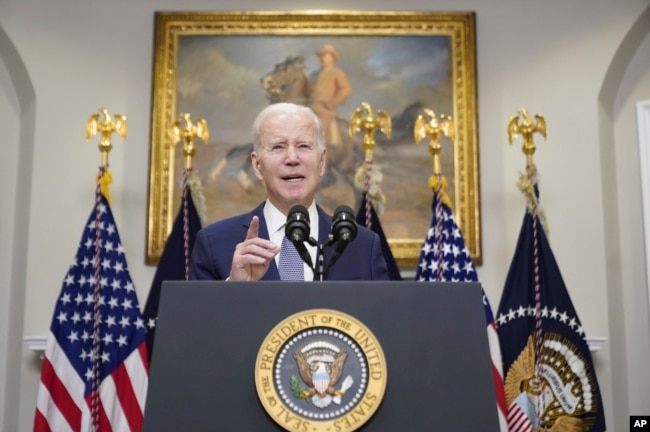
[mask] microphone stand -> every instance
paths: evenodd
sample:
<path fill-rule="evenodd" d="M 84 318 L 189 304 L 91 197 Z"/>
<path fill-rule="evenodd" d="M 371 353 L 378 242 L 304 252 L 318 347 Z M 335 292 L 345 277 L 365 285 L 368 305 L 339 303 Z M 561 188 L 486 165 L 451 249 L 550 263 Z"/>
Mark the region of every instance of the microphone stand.
<path fill-rule="evenodd" d="M 335 240 L 332 234 L 330 234 L 326 243 L 322 244 L 318 243 L 314 238 L 310 237 L 306 241 L 311 245 L 317 247 L 316 263 L 312 269 L 314 272 L 314 281 L 322 281 L 327 280 L 330 267 L 336 262 L 347 245 L 352 240 L 346 239 L 341 239 Z M 325 262 L 324 249 L 333 245 L 334 245 L 333 250 L 328 263 Z M 311 268 L 311 262 L 306 261 Z"/>
<path fill-rule="evenodd" d="M 324 281 L 325 273 L 324 249 L 324 244 L 318 244 L 316 266 L 314 274 L 314 281 Z"/>
<path fill-rule="evenodd" d="M 309 237 L 306 242 L 313 246 L 317 247 L 316 262 L 312 268 L 311 259 L 307 260 L 301 255 L 303 259 L 308 265 L 312 270 L 314 274 L 314 281 L 324 281 L 325 269 L 324 256 L 323 251 L 324 245 L 318 243 L 313 237 Z"/>
<path fill-rule="evenodd" d="M 315 265 L 312 269 L 314 273 L 314 281 L 323 281 L 327 279 L 328 270 L 324 255 L 324 248 L 330 246 L 333 242 L 332 236 L 330 234 L 328 241 L 324 244 L 318 243 L 313 237 L 309 237 L 306 241 L 312 246 L 317 246 L 316 261 Z"/>
<path fill-rule="evenodd" d="M 335 240 L 332 234 L 330 234 L 327 243 L 319 245 L 319 252 L 317 257 L 317 261 L 319 266 L 319 272 L 320 280 L 328 280 L 329 274 L 329 270 L 338 259 L 340 257 L 343 250 L 350 241 L 342 239 Z M 335 245 L 334 246 L 328 262 L 325 264 L 323 249 L 330 246 Z"/>

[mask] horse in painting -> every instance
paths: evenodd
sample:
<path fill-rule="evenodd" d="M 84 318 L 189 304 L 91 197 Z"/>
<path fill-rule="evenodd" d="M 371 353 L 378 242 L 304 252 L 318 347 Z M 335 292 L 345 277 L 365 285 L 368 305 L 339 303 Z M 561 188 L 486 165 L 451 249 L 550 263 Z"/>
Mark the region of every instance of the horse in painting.
<path fill-rule="evenodd" d="M 299 55 L 289 55 L 280 63 L 275 64 L 274 69 L 261 77 L 260 84 L 270 104 L 282 102 L 289 102 L 302 105 L 309 105 L 310 82 L 305 72 L 304 58 Z M 360 156 L 356 154 L 352 140 L 344 135 L 344 151 L 337 149 L 332 149 L 328 153 L 329 160 L 327 172 L 321 182 L 321 187 L 326 187 L 338 182 L 337 178 L 351 184 L 353 178 L 356 161 Z M 215 182 L 226 165 L 236 160 L 242 160 L 242 156 L 250 154 L 253 150 L 253 143 L 249 143 L 232 147 L 212 171 L 210 177 Z M 255 179 L 251 172 L 250 159 L 246 156 L 237 174 L 237 181 L 244 190 L 249 191 L 255 187 Z M 339 119 L 341 130 L 347 131 L 348 125 Z"/>
<path fill-rule="evenodd" d="M 267 98 L 271 104 L 281 102 L 288 102 L 305 105 L 309 102 L 309 82 L 305 72 L 304 57 L 297 55 L 289 55 L 283 62 L 276 64 L 273 70 L 262 77 L 260 81 Z"/>

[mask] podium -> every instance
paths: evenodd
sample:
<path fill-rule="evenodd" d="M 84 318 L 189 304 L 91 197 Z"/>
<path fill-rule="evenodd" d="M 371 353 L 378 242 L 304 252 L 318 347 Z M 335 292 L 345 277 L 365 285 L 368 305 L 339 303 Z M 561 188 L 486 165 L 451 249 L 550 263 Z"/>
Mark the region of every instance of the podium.
<path fill-rule="evenodd" d="M 162 284 L 158 324 L 150 371 L 143 431 L 286 431 L 265 409 L 256 390 L 256 362 L 260 348 L 269 334 L 280 322 L 297 313 L 310 310 L 332 310 L 354 317 L 371 331 L 381 346 L 386 362 L 386 385 L 382 400 L 371 418 L 354 431 L 450 431 L 493 432 L 499 429 L 481 286 L 477 283 L 441 283 L 389 281 L 261 282 L 169 281 Z M 350 430 L 349 425 L 339 430 Z"/>

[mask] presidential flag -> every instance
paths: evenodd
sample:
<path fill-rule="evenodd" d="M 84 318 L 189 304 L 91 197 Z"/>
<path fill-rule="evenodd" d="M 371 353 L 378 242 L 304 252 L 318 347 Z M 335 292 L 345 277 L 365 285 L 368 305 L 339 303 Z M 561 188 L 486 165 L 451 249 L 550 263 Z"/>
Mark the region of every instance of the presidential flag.
<path fill-rule="evenodd" d="M 604 414 L 598 385 L 584 329 L 577 315 L 547 239 L 545 219 L 538 201 L 539 195 L 535 167 L 530 165 L 518 184 L 529 200 L 497 314 L 498 332 L 502 350 L 509 432 L 541 430 L 573 432 L 578 431 L 600 432 L 605 430 Z"/>
<path fill-rule="evenodd" d="M 34 432 L 54 431 L 141 431 L 148 383 L 148 363 L 145 339 L 145 330 L 134 285 L 130 277 L 126 259 L 109 203 L 97 187 L 96 202 L 85 226 L 76 255 L 63 281 L 60 293 L 57 299 L 48 337 L 42 369 L 34 422 Z"/>
<path fill-rule="evenodd" d="M 455 220 L 451 207 L 451 203 L 445 192 L 446 186 L 446 179 L 441 176 L 433 176 L 430 180 L 434 194 L 432 202 L 432 217 L 431 224 L 424 241 L 416 271 L 415 280 L 437 282 L 445 281 L 456 282 L 478 282 L 478 277 L 470 253 L 465 244 L 462 233 Z M 490 304 L 484 291 L 482 290 L 484 308 L 495 390 L 495 396 L 500 428 L 502 432 L 507 431 L 506 422 L 506 410 L 501 363 L 501 356 L 497 330 Z"/>
<path fill-rule="evenodd" d="M 204 202 L 198 179 L 190 172 L 185 173 L 181 181 L 182 191 L 182 200 L 171 231 L 161 255 L 147 299 L 143 313 L 147 331 L 146 337 L 148 350 L 149 360 L 152 359 L 162 282 L 166 280 L 189 280 L 189 267 L 190 257 L 197 233 L 202 228 L 201 218 L 195 204 L 195 199 L 201 206 Z"/>
<path fill-rule="evenodd" d="M 399 268 L 393 255 L 383 230 L 378 216 L 371 201 L 365 192 L 362 195 L 361 204 L 357 213 L 356 218 L 357 224 L 364 226 L 376 233 L 379 237 L 383 254 L 387 264 L 390 280 L 402 280 L 401 274 Z"/>

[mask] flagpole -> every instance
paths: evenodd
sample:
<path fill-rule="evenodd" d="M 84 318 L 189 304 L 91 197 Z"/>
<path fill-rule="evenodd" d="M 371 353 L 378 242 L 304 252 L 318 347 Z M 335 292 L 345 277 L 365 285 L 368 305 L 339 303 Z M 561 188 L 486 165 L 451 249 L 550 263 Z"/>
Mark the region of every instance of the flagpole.
<path fill-rule="evenodd" d="M 85 225 L 73 263 L 68 268 L 54 312 L 46 346 L 34 420 L 34 432 L 56 430 L 123 430 L 126 423 L 132 431 L 141 430 L 147 389 L 149 363 L 146 354 L 145 332 L 138 301 L 109 201 L 108 186 L 111 180 L 108 168 L 108 156 L 112 148 L 111 137 L 114 132 L 126 137 L 126 118 L 121 115 L 111 116 L 106 108 L 100 108 L 98 113 L 91 115 L 86 123 L 86 141 L 100 132 L 101 163 L 96 179 L 95 202 Z M 120 331 L 115 330 L 119 322 Z"/>
<path fill-rule="evenodd" d="M 453 142 L 455 139 L 455 126 L 451 117 L 442 114 L 439 121 L 434 111 L 425 107 L 424 111 L 425 115 L 419 115 L 416 120 L 414 126 L 414 138 L 417 146 L 425 137 L 429 138 L 429 149 L 432 159 L 432 167 L 433 173 L 429 180 L 429 185 L 432 189 L 436 198 L 434 212 L 436 220 L 436 229 L 437 237 L 436 242 L 437 254 L 437 267 L 435 281 L 443 281 L 442 262 L 444 261 L 442 250 L 444 240 L 442 232 L 443 214 L 443 202 L 452 208 L 450 200 L 446 192 L 447 181 L 442 172 L 441 156 L 442 148 L 440 141 L 441 135 L 445 135 Z"/>
<path fill-rule="evenodd" d="M 183 225 L 185 276 L 185 280 L 189 280 L 190 249 L 189 245 L 190 229 L 188 198 L 189 183 L 193 180 L 194 174 L 192 164 L 196 149 L 194 142 L 197 136 L 207 144 L 209 140 L 209 129 L 206 120 L 202 118 L 198 119 L 193 124 L 190 113 L 180 113 L 180 117 L 171 124 L 169 131 L 169 136 L 172 148 L 179 142 L 183 141 L 184 168 L 181 177 L 181 182 L 183 209 Z"/>
<path fill-rule="evenodd" d="M 423 245 L 415 278 L 420 281 L 435 282 L 478 282 L 478 277 L 469 251 L 466 246 L 460 229 L 456 223 L 450 200 L 446 192 L 447 181 L 442 172 L 441 154 L 442 150 L 440 139 L 441 135 L 447 136 L 453 144 L 455 137 L 455 126 L 451 117 L 441 115 L 439 120 L 433 110 L 424 108 L 424 115 L 417 116 L 413 131 L 416 144 L 420 143 L 425 137 L 429 137 L 429 151 L 432 157 L 433 174 L 429 179 L 429 187 L 433 190 L 432 209 L 432 220 Z M 501 362 L 501 353 L 496 326 L 491 307 L 482 287 L 483 302 L 494 384 L 496 405 L 500 432 L 507 432 L 507 409 L 506 405 Z"/>
<path fill-rule="evenodd" d="M 502 346 L 504 372 L 506 372 L 505 388 L 509 430 L 578 430 L 594 432 L 605 432 L 603 408 L 588 344 L 584 338 L 584 329 L 577 316 L 548 240 L 547 226 L 539 199 L 539 185 L 533 157 L 536 147 L 532 137 L 538 132 L 546 139 L 546 121 L 542 115 L 536 114 L 533 120 L 522 107 L 510 120 L 507 127 L 509 143 L 522 134 L 524 143 L 522 150 L 526 157 L 526 172 L 520 175 L 517 185 L 527 199 L 526 210 L 514 256 L 510 266 L 498 312 L 498 335 Z"/>
<path fill-rule="evenodd" d="M 101 206 L 101 200 L 102 194 L 110 204 L 110 195 L 108 187 L 112 180 L 108 167 L 108 157 L 112 147 L 112 134 L 117 133 L 125 139 L 127 134 L 127 124 L 126 119 L 123 115 L 117 114 L 112 118 L 108 110 L 102 107 L 98 109 L 98 113 L 92 114 L 86 122 L 86 141 L 90 140 L 95 134 L 101 134 L 98 146 L 101 156 L 101 164 L 96 178 L 97 184 L 96 190 L 95 217 L 94 265 L 93 316 L 92 362 L 91 421 L 93 431 L 98 431 L 100 422 L 100 403 L 99 388 L 101 381 L 101 366 L 102 358 L 100 354 L 101 340 L 101 324 L 102 320 L 101 311 L 101 267 L 103 243 L 102 238 L 102 220 L 103 210 Z"/>
<path fill-rule="evenodd" d="M 370 193 L 373 181 L 372 177 L 373 169 L 373 151 L 376 146 L 376 141 L 374 136 L 376 131 L 380 130 L 386 137 L 390 139 L 392 132 L 392 122 L 390 117 L 383 111 L 380 108 L 375 115 L 370 104 L 366 102 L 361 102 L 362 107 L 355 110 L 351 116 L 349 122 L 349 133 L 350 137 L 354 137 L 357 132 L 363 131 L 362 147 L 364 150 L 364 161 L 365 179 L 363 188 L 364 192 L 365 226 L 370 229 L 372 228 L 371 199 Z M 377 195 L 382 196 L 379 190 Z"/>
<path fill-rule="evenodd" d="M 533 135 L 538 132 L 546 139 L 546 120 L 540 113 L 535 115 L 535 123 L 531 118 L 526 109 L 520 108 L 517 115 L 510 118 L 507 129 L 508 138 L 510 146 L 519 134 L 523 139 L 522 151 L 526 157 L 526 178 L 525 187 L 520 181 L 520 188 L 528 200 L 528 205 L 532 218 L 534 290 L 535 312 L 535 372 L 534 385 L 539 396 L 537 400 L 536 413 L 540 426 L 544 426 L 543 415 L 545 403 L 543 399 L 545 382 L 542 378 L 542 368 L 543 340 L 541 300 L 541 279 L 540 274 L 539 251 L 538 213 L 540 209 L 537 188 L 537 170 L 533 160 L 533 156 L 536 150 L 536 146 L 533 140 Z M 524 121 L 519 122 L 520 118 Z"/>
<path fill-rule="evenodd" d="M 184 166 L 181 174 L 178 179 L 181 190 L 181 202 L 164 245 L 148 294 L 143 313 L 146 324 L 146 339 L 148 358 L 152 361 L 153 350 L 158 317 L 158 311 L 163 281 L 174 280 L 189 280 L 191 253 L 197 234 L 205 221 L 205 199 L 203 195 L 201 182 L 193 167 L 193 158 L 196 152 L 195 139 L 199 138 L 207 144 L 210 136 L 207 122 L 203 119 L 198 119 L 193 122 L 189 113 L 180 113 L 179 117 L 169 125 L 167 132 L 168 144 L 173 155 L 175 145 L 179 142 L 183 143 L 182 149 L 184 161 Z"/>
<path fill-rule="evenodd" d="M 400 271 L 390 246 L 381 226 L 379 216 L 383 211 L 386 199 L 379 185 L 383 177 L 379 165 L 375 164 L 373 152 L 376 145 L 375 134 L 378 129 L 390 140 L 392 132 L 392 119 L 388 114 L 380 109 L 375 113 L 369 103 L 363 101 L 360 107 L 354 111 L 349 120 L 348 134 L 353 140 L 356 133 L 361 131 L 364 133 L 361 145 L 364 151 L 364 163 L 358 165 L 354 177 L 355 188 L 361 192 L 361 198 L 355 218 L 357 223 L 375 233 L 379 237 L 379 241 L 387 266 L 390 280 L 402 280 Z"/>

